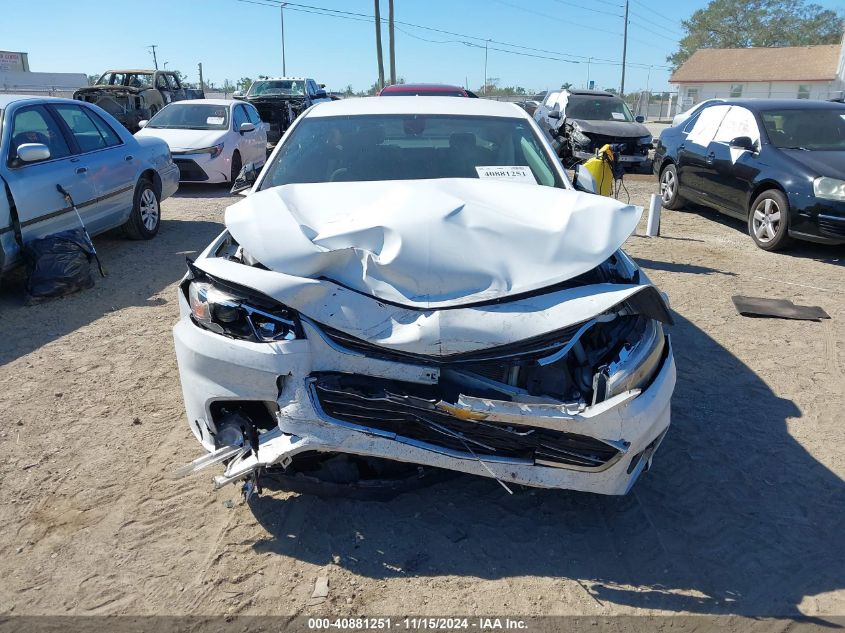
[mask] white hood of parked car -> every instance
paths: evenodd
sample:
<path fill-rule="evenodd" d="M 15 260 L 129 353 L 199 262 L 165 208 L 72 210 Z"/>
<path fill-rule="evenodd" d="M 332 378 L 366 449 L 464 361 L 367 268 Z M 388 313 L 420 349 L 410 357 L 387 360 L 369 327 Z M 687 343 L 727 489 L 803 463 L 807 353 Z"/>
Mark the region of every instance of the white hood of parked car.
<path fill-rule="evenodd" d="M 227 209 L 224 221 L 230 233 L 250 256 L 271 270 L 295 277 L 330 281 L 381 300 L 415 308 L 440 308 L 493 300 L 546 288 L 592 270 L 615 252 L 635 229 L 643 209 L 604 197 L 543 186 L 487 180 L 445 179 L 441 180 L 350 182 L 287 185 L 256 193 Z"/>
<path fill-rule="evenodd" d="M 172 151 L 183 151 L 195 149 L 202 149 L 214 146 L 224 140 L 228 130 L 201 130 L 158 128 L 145 127 L 136 133 L 136 137 L 152 136 L 164 140 Z"/>

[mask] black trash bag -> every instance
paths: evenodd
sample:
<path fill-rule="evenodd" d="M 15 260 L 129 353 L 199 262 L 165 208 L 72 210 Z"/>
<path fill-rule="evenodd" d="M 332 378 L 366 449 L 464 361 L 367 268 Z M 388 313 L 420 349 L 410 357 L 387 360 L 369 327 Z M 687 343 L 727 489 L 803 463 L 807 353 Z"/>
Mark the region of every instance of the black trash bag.
<path fill-rule="evenodd" d="M 29 241 L 24 246 L 23 252 L 27 270 L 27 292 L 31 299 L 37 300 L 61 296 L 93 287 L 94 281 L 91 271 L 91 262 L 95 254 L 84 233 L 81 229 L 65 231 L 42 238 Z"/>

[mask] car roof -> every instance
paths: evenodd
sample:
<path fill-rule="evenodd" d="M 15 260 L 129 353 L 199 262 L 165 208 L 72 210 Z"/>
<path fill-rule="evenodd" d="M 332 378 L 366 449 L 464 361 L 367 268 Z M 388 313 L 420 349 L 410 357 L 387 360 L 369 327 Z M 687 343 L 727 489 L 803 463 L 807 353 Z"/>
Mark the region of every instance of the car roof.
<path fill-rule="evenodd" d="M 266 77 L 262 79 L 257 79 L 252 83 L 256 83 L 260 81 L 284 81 L 288 80 L 295 81 L 305 81 L 310 78 L 302 77 Z"/>
<path fill-rule="evenodd" d="M 155 69 L 112 69 L 102 72 L 101 76 L 108 73 L 122 73 L 126 74 L 130 73 L 141 74 L 153 74 L 156 72 L 169 72 L 171 73 L 175 71 L 169 71 L 163 70 L 159 71 Z"/>
<path fill-rule="evenodd" d="M 618 97 L 618 95 L 609 92 L 598 90 L 593 90 L 567 89 L 566 92 L 571 95 L 595 96 L 610 97 Z"/>
<path fill-rule="evenodd" d="M 78 100 L 56 97 L 32 95 L 20 94 L 0 94 L 0 109 L 4 109 L 13 103 L 33 101 L 38 102 L 63 103 L 70 103 L 76 105 L 86 103 Z"/>
<path fill-rule="evenodd" d="M 308 111 L 307 116 L 312 117 L 347 116 L 378 114 L 417 114 L 479 116 L 531 119 L 524 110 L 514 103 L 502 102 L 484 99 L 460 99 L 444 96 L 397 96 L 389 99 L 381 99 L 377 97 L 352 98 L 317 104 Z"/>
<path fill-rule="evenodd" d="M 246 104 L 248 102 L 230 99 L 224 99 L 207 98 L 203 99 L 192 99 L 172 102 L 170 105 L 175 104 L 186 105 L 199 104 L 225 106 L 231 106 L 240 103 Z"/>
<path fill-rule="evenodd" d="M 430 92 L 449 90 L 463 93 L 467 92 L 464 88 L 459 86 L 446 84 L 424 83 L 414 83 L 412 84 L 407 83 L 403 84 L 394 84 L 386 86 L 382 89 L 382 92 L 402 92 L 411 90 L 416 91 L 425 92 L 432 91 Z"/>
<path fill-rule="evenodd" d="M 790 109 L 841 109 L 845 110 L 845 104 L 838 104 L 834 102 L 805 99 L 775 99 L 753 98 L 736 98 L 734 99 L 724 99 L 717 105 L 733 105 L 745 107 L 756 112 Z"/>

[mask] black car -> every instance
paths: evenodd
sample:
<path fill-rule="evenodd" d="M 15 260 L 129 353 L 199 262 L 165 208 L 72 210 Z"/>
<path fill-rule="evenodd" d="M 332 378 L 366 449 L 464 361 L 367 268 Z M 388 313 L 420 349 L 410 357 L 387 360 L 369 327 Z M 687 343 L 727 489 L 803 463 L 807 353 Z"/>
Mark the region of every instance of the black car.
<path fill-rule="evenodd" d="M 245 94 L 240 91 L 234 93 L 232 98 L 250 102 L 258 111 L 262 121 L 268 124 L 267 139 L 268 152 L 274 147 L 287 129 L 299 115 L 312 105 L 319 102 L 331 101 L 332 99 L 325 90 L 325 84 L 318 84 L 311 78 L 283 78 L 268 78 L 254 81 Z"/>
<path fill-rule="evenodd" d="M 536 110 L 533 116 L 538 125 L 549 135 L 564 164 L 568 167 L 593 157 L 598 149 L 607 144 L 620 146 L 617 158 L 624 167 L 651 170 L 649 152 L 652 148 L 652 137 L 649 131 L 643 124 L 643 116 L 635 117 L 622 99 L 615 95 L 604 91 L 574 90 L 565 90 L 558 93 L 551 93 Z"/>
<path fill-rule="evenodd" d="M 661 133 L 654 157 L 654 172 L 658 175 L 663 205 L 669 209 L 679 209 L 689 200 L 746 221 L 750 236 L 760 248 L 772 251 L 783 248 L 794 238 L 826 243 L 845 244 L 845 104 L 804 100 L 735 99 L 709 105 L 676 127 L 667 128 Z"/>

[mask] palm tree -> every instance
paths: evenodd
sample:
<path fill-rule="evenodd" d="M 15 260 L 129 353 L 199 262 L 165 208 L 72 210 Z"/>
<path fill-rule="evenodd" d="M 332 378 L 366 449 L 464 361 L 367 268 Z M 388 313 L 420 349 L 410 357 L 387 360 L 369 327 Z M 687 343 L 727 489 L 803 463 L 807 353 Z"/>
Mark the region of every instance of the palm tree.
<path fill-rule="evenodd" d="M 573 85 L 573 84 L 569 82 L 566 82 L 561 85 L 561 89 L 566 90 L 570 89 Z"/>

